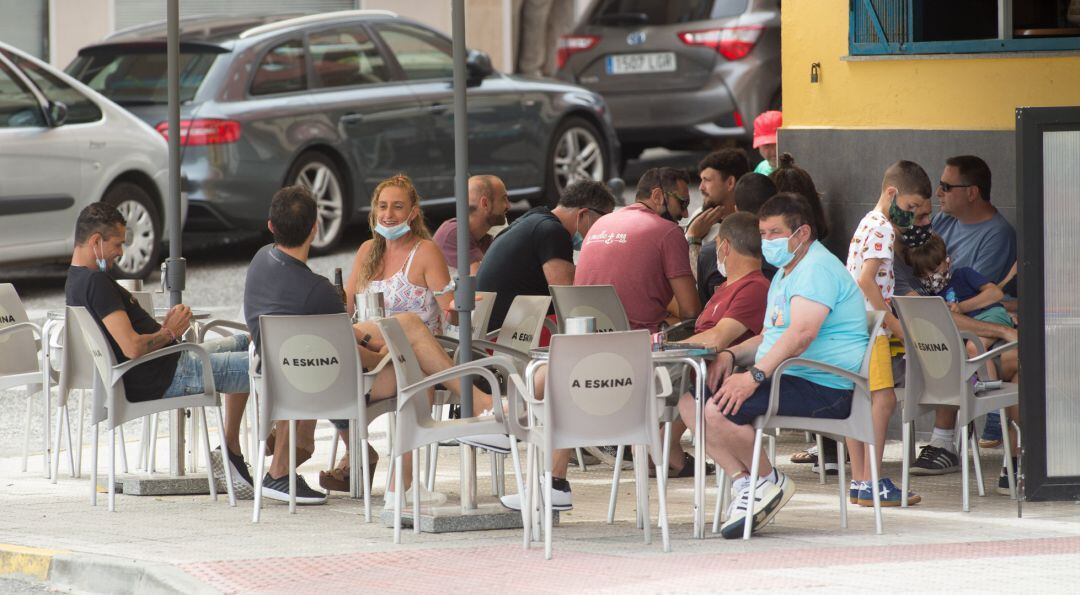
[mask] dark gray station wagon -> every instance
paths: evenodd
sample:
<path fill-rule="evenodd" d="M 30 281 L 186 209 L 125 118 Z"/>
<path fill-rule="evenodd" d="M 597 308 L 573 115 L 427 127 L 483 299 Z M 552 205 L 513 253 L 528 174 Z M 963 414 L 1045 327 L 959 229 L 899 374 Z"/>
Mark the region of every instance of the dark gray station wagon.
<path fill-rule="evenodd" d="M 383 11 L 351 11 L 313 15 L 185 19 L 181 24 L 182 171 L 189 202 L 186 231 L 263 230 L 269 202 L 276 189 L 296 182 L 311 188 L 318 198 L 321 230 L 313 246 L 324 252 L 340 240 L 347 223 L 362 218 L 377 182 L 400 171 L 413 177 L 425 205 L 452 204 L 454 163 L 451 41 L 438 31 Z M 525 198 L 537 204 L 550 202 L 570 183 L 579 179 L 604 180 L 614 175 L 619 148 L 604 101 L 598 94 L 567 83 L 510 76 L 495 72 L 487 55 L 471 50 L 468 61 L 470 172 L 500 175 L 514 199 Z M 164 23 L 118 32 L 101 43 L 84 48 L 66 71 L 166 134 L 167 96 Z"/>

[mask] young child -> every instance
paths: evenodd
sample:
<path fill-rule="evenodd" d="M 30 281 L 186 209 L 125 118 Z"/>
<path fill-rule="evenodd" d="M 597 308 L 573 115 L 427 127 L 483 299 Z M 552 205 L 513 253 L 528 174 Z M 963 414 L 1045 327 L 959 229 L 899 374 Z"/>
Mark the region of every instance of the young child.
<path fill-rule="evenodd" d="M 944 241 L 938 235 L 932 235 L 926 242 L 907 251 L 907 259 L 913 270 L 915 276 L 929 293 L 944 298 L 951 311 L 964 314 L 979 321 L 1013 327 L 1012 319 L 1000 301 L 1005 296 L 1001 288 L 970 267 L 951 269 L 951 264 Z M 983 339 L 984 343 L 989 343 L 990 339 Z"/>
<path fill-rule="evenodd" d="M 877 444 L 872 451 L 862 442 L 848 438 L 852 473 L 849 494 L 851 502 L 864 506 L 873 506 L 873 488 L 879 492 L 881 506 L 900 506 L 905 496 L 909 505 L 920 503 L 921 497 L 912 493 L 902 495 L 890 478 L 880 477 L 877 486 L 871 485 L 870 456 L 875 457 L 877 466 L 880 471 L 887 426 L 896 404 L 889 340 L 890 336 L 899 338 L 903 335 L 898 319 L 892 314 L 890 304 L 896 286 L 893 269 L 894 245 L 897 233 L 912 226 L 916 210 L 930 200 L 931 188 L 929 177 L 919 165 L 909 161 L 899 161 L 886 169 L 877 205 L 861 221 L 851 241 L 846 267 L 863 292 L 867 309 L 886 312 L 884 326 L 872 340 L 869 386 L 871 392 L 873 425 Z"/>
<path fill-rule="evenodd" d="M 753 172 L 768 176 L 778 167 L 777 138 L 777 131 L 782 125 L 782 112 L 774 110 L 770 110 L 762 113 L 755 118 L 753 130 L 753 148 L 758 150 L 763 159 L 755 168 Z"/>

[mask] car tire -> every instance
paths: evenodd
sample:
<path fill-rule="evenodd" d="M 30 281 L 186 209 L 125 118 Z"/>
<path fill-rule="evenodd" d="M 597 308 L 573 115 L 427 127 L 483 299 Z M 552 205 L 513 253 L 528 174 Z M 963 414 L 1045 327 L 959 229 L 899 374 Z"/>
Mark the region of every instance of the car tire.
<path fill-rule="evenodd" d="M 102 201 L 115 207 L 125 219 L 128 236 L 125 241 L 123 254 L 115 266 L 115 273 L 118 278 L 145 279 L 158 266 L 161 252 L 163 222 L 157 206 L 147 192 L 137 184 L 130 182 L 120 182 L 112 185 L 103 196 Z"/>
<path fill-rule="evenodd" d="M 561 194 L 569 184 L 584 179 L 590 179 L 604 183 L 610 167 L 609 150 L 599 130 L 591 122 L 579 117 L 568 117 L 559 124 L 551 138 L 546 154 L 546 179 L 543 201 L 549 206 L 556 205 Z"/>
<path fill-rule="evenodd" d="M 328 156 L 318 152 L 309 152 L 301 155 L 290 169 L 286 177 L 286 185 L 298 184 L 305 187 L 315 195 L 317 205 L 320 228 L 312 245 L 311 252 L 316 255 L 329 253 L 342 239 L 348 219 L 349 203 L 344 182 L 336 164 Z"/>

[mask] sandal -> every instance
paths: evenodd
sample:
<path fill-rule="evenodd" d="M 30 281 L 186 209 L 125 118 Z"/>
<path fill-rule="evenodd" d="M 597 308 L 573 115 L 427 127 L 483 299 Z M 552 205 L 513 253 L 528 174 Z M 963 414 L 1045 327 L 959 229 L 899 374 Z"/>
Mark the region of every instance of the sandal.
<path fill-rule="evenodd" d="M 319 482 L 320 486 L 329 491 L 349 492 L 351 483 L 350 478 L 351 475 L 349 467 L 343 466 L 329 471 L 320 471 L 319 478 Z M 370 444 L 368 445 L 369 459 L 369 484 L 374 484 L 374 474 L 379 458 L 378 454 Z M 348 459 L 347 456 L 341 461 L 347 465 Z"/>

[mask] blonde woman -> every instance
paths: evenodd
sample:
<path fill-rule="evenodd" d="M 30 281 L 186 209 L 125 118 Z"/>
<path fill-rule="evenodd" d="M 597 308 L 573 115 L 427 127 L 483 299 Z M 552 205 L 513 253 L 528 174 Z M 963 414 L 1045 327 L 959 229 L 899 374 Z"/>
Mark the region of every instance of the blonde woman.
<path fill-rule="evenodd" d="M 414 186 L 407 176 L 399 174 L 381 182 L 373 193 L 369 223 L 373 233 L 371 239 L 363 243 L 357 252 L 346 286 L 349 312 L 354 310 L 354 296 L 357 292 L 376 291 L 383 293 L 386 315 L 411 312 L 419 316 L 434 334 L 441 334 L 443 324 L 442 311 L 450 309 L 453 297 L 450 293 L 435 295 L 450 283 L 449 269 L 441 250 L 432 242 L 419 205 L 420 199 Z"/>

